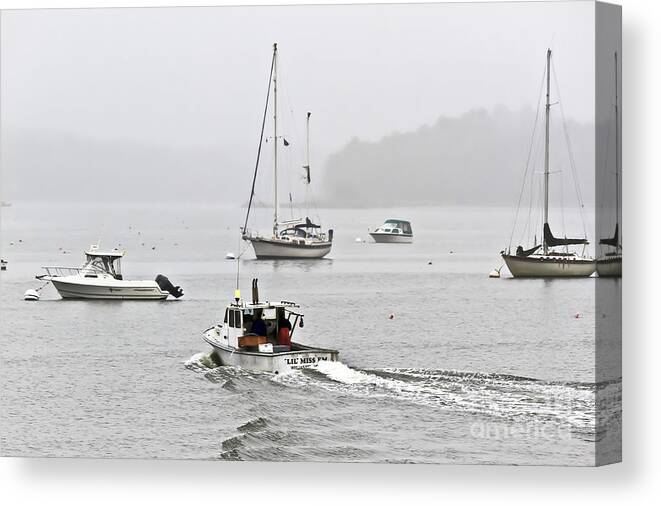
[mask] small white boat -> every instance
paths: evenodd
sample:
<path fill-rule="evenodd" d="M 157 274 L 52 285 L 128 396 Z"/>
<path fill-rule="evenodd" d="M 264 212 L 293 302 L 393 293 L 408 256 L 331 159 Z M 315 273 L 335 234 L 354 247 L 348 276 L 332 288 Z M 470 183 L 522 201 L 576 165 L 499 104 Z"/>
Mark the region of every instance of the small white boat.
<path fill-rule="evenodd" d="M 158 275 L 154 281 L 148 280 L 124 280 L 121 271 L 121 262 L 124 252 L 115 249 L 107 252 L 99 251 L 98 246 L 94 245 L 85 253 L 86 261 L 82 268 L 60 267 L 43 267 L 47 274 L 36 276 L 39 280 L 50 281 L 63 299 L 94 299 L 117 300 L 162 300 L 171 295 L 179 299 L 183 294 L 182 288 L 173 286 L 165 276 Z"/>
<path fill-rule="evenodd" d="M 368 234 L 378 243 L 413 243 L 413 235 L 411 225 L 409 221 L 394 219 L 387 219 L 382 225 L 372 232 Z"/>
<path fill-rule="evenodd" d="M 223 322 L 204 331 L 203 338 L 213 349 L 212 357 L 219 365 L 239 367 L 249 370 L 283 374 L 296 369 L 317 367 L 319 363 L 337 361 L 339 351 L 308 346 L 291 340 L 298 329 L 303 327 L 303 314 L 298 312 L 299 306 L 293 302 L 286 301 L 274 302 L 259 302 L 256 278 L 253 282 L 253 301 L 249 303 L 241 300 L 239 290 L 235 294 L 235 302 L 228 305 L 225 311 Z"/>

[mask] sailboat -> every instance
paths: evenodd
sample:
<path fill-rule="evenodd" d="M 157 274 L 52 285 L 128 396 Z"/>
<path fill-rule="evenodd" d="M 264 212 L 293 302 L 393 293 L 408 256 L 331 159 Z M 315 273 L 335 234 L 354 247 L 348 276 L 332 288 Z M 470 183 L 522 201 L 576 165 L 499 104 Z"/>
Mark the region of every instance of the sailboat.
<path fill-rule="evenodd" d="M 277 76 L 277 44 L 274 44 L 268 88 L 260 138 L 250 197 L 248 204 L 245 221 L 242 231 L 242 238 L 251 243 L 257 259 L 316 259 L 323 258 L 332 250 L 333 230 L 323 232 L 320 225 L 312 222 L 309 217 L 284 221 L 280 219 L 278 201 L 278 153 L 280 141 L 287 147 L 288 143 L 284 137 L 278 135 Z M 269 103 L 272 89 L 273 123 L 273 150 L 274 189 L 273 224 L 272 232 L 269 236 L 250 232 L 247 227 L 255 191 L 255 186 L 264 136 L 264 130 Z M 309 136 L 310 113 L 308 113 L 306 122 L 307 142 L 307 161 L 305 166 L 305 184 L 310 185 Z"/>
<path fill-rule="evenodd" d="M 534 244 L 528 248 L 519 245 L 513 255 L 509 248 L 500 253 L 513 277 L 590 277 L 594 272 L 596 267 L 594 259 L 584 255 L 568 250 L 570 245 L 581 245 L 585 248 L 588 243 L 587 238 L 560 238 L 554 236 L 549 224 L 549 155 L 551 92 L 550 87 L 551 59 L 552 52 L 548 48 L 546 67 L 545 137 L 543 193 L 544 191 L 542 239 L 541 244 Z M 564 246 L 563 250 L 556 249 Z"/>
<path fill-rule="evenodd" d="M 615 113 L 615 227 L 613 236 L 608 238 L 601 238 L 600 245 L 605 253 L 600 256 L 597 261 L 597 272 L 600 277 L 621 277 L 622 273 L 622 249 L 619 224 L 620 206 L 620 148 L 619 144 L 620 140 L 619 135 L 619 104 L 618 81 L 618 61 L 617 52 L 614 55 L 615 81 L 615 101 L 614 105 Z"/>

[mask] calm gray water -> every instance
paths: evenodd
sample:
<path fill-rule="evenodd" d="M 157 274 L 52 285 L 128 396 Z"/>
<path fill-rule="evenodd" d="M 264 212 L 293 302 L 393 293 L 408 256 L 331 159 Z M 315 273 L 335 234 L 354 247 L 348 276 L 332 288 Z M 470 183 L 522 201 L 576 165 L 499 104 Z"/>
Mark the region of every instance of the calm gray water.
<path fill-rule="evenodd" d="M 617 374 L 609 381 L 594 384 L 594 279 L 538 280 L 488 279 L 488 272 L 501 264 L 497 253 L 507 245 L 512 219 L 511 209 L 424 208 L 320 211 L 325 223 L 337 231 L 331 258 L 319 261 L 255 261 L 249 249 L 241 260 L 242 288 L 248 294 L 251 277 L 259 277 L 262 298 L 297 300 L 306 316 L 300 341 L 339 349 L 341 362 L 313 371 L 298 371 L 284 377 L 209 366 L 200 332 L 218 321 L 233 293 L 237 263 L 224 260 L 225 253 L 245 250 L 238 240 L 242 210 L 200 205 L 57 205 L 20 203 L 2 210 L 2 256 L 11 263 L 0 279 L 2 315 L 0 444 L 3 455 L 338 461 L 544 464 L 592 465 L 595 440 L 617 439 L 606 427 L 619 426 L 620 381 Z M 160 302 L 61 301 L 51 285 L 44 288 L 39 303 L 22 301 L 24 290 L 41 285 L 34 277 L 43 265 L 80 265 L 84 248 L 101 238 L 102 246 L 126 248 L 125 278 L 153 277 L 160 272 L 184 288 L 185 298 Z M 411 219 L 416 241 L 411 245 L 379 245 L 354 241 L 388 217 Z M 605 405 L 605 423 L 595 426 L 595 393 Z M 267 210 L 257 210 L 256 221 L 269 226 Z"/>

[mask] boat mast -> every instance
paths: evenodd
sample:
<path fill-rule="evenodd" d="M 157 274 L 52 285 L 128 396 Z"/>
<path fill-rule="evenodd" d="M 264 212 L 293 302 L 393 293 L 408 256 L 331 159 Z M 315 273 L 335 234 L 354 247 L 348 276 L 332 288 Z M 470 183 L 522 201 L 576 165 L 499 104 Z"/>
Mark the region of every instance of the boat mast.
<path fill-rule="evenodd" d="M 551 50 L 550 47 L 547 51 L 547 63 L 546 80 L 547 88 L 546 95 L 545 120 L 546 124 L 545 137 L 544 179 L 544 224 L 548 225 L 549 192 L 549 158 L 550 114 L 550 72 Z M 545 236 L 543 233 L 543 251 L 544 255 L 548 255 L 548 247 Z"/>
<path fill-rule="evenodd" d="M 278 229 L 278 181 L 277 158 L 278 146 L 277 123 L 277 43 L 273 43 L 273 82 L 274 126 L 274 135 L 273 133 L 274 141 L 274 212 L 273 235 L 277 237 Z"/>
<path fill-rule="evenodd" d="M 616 230 L 618 230 L 619 218 L 619 209 L 620 205 L 619 200 L 619 143 L 619 104 L 618 81 L 618 60 L 617 51 L 614 54 L 615 78 L 615 160 L 616 164 L 615 169 L 615 181 L 616 185 L 615 189 L 616 203 Z M 619 248 L 620 239 L 618 235 L 615 247 L 617 252 Z"/>

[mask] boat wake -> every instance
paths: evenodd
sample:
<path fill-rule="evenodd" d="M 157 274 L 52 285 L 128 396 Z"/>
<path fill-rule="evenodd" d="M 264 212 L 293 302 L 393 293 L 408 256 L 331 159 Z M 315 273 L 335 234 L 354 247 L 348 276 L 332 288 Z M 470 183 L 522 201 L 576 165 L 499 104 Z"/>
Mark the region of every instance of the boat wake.
<path fill-rule="evenodd" d="M 596 384 L 573 382 L 551 382 L 511 375 L 476 373 L 456 371 L 397 368 L 371 369 L 354 369 L 340 362 L 320 364 L 318 368 L 298 371 L 294 374 L 273 378 L 273 380 L 293 387 L 316 386 L 337 393 L 424 405 L 441 409 L 498 419 L 507 423 L 521 423 L 534 422 L 563 427 L 573 435 L 589 441 L 598 440 L 604 436 L 607 427 L 615 421 L 619 422 L 621 401 L 621 380 Z M 595 419 L 595 406 L 597 397 L 606 406 L 605 415 L 600 421 Z"/>
<path fill-rule="evenodd" d="M 255 380 L 298 390 L 322 390 L 337 396 L 376 399 L 395 404 L 406 403 L 433 408 L 435 413 L 446 411 L 511 426 L 527 426 L 531 424 L 554 427 L 555 432 L 586 441 L 598 441 L 605 437 L 610 427 L 621 422 L 621 380 L 598 383 L 564 382 L 547 381 L 512 375 L 444 370 L 403 368 L 352 368 L 341 362 L 321 362 L 317 368 L 301 369 L 282 375 L 252 372 L 233 367 L 217 367 L 209 369 L 210 358 L 199 353 L 186 362 L 187 368 L 204 374 L 209 381 L 240 388 L 248 380 L 252 390 Z M 600 419 L 595 416 L 597 402 L 600 408 Z"/>
<path fill-rule="evenodd" d="M 206 372 L 210 369 L 217 367 L 212 358 L 210 353 L 201 352 L 194 355 L 184 362 L 184 365 L 186 368 L 196 372 Z"/>

